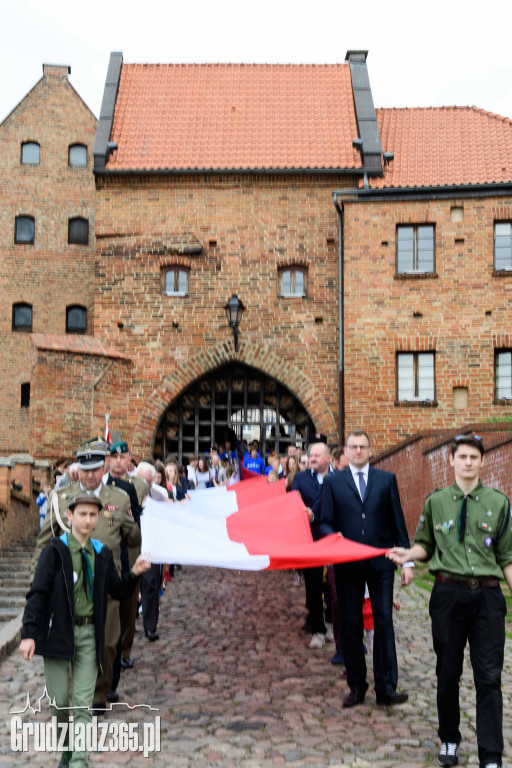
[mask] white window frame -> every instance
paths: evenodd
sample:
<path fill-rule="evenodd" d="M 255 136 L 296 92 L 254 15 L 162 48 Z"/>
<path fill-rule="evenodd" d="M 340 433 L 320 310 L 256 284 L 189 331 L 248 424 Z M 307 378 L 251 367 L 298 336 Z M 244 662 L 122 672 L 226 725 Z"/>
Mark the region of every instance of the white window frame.
<path fill-rule="evenodd" d="M 494 225 L 494 268 L 496 271 L 503 270 L 512 270 L 512 223 L 505 221 L 497 221 Z"/>
<path fill-rule="evenodd" d="M 495 349 L 495 400 L 512 399 L 512 350 L 508 349 Z"/>
<path fill-rule="evenodd" d="M 40 165 L 40 145 L 36 142 L 32 141 L 28 141 L 21 144 L 21 155 L 20 160 L 22 165 L 27 165 L 36 166 Z M 24 149 L 30 147 L 37 147 L 38 153 L 37 162 L 33 162 L 23 159 Z"/>
<path fill-rule="evenodd" d="M 435 402 L 435 352 L 399 352 L 397 356 L 397 398 L 399 402 Z"/>
<path fill-rule="evenodd" d="M 285 267 L 279 269 L 279 296 L 283 298 L 305 298 L 307 294 L 307 269 L 303 267 L 293 266 Z M 289 283 L 290 287 L 289 291 L 283 291 L 284 276 L 287 274 L 290 275 Z M 300 274 L 302 278 L 302 290 L 298 290 L 296 286 L 297 278 L 297 274 Z"/>
<path fill-rule="evenodd" d="M 170 267 L 166 267 L 163 271 L 163 293 L 168 296 L 185 297 L 189 294 L 189 290 L 190 270 L 181 266 L 174 266 Z M 178 289 L 168 290 L 167 286 L 168 280 L 168 275 L 172 273 L 174 276 L 174 286 L 177 279 Z M 183 274 L 186 276 L 186 291 L 179 290 L 180 281 Z"/>
<path fill-rule="evenodd" d="M 397 227 L 396 252 L 396 266 L 397 274 L 433 274 L 435 271 L 435 226 L 432 224 L 413 224 L 409 225 L 401 225 Z M 422 243 L 428 243 L 432 243 L 431 248 L 422 247 Z M 421 237 L 427 234 L 427 230 L 432 231 L 432 237 Z M 406 244 L 410 244 L 410 248 L 405 248 Z M 404 266 L 405 261 L 411 262 Z M 410 237 L 407 236 L 410 230 Z M 423 254 L 428 254 L 426 258 Z"/>

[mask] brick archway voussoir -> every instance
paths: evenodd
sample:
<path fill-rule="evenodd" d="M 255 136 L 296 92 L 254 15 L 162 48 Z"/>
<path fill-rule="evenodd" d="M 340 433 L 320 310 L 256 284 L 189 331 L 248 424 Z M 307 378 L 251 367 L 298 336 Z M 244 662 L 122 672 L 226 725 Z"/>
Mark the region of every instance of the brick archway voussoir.
<path fill-rule="evenodd" d="M 337 439 L 337 426 L 331 410 L 313 382 L 299 369 L 263 346 L 241 342 L 238 354 L 234 352 L 232 343 L 226 343 L 204 349 L 188 359 L 185 363 L 178 364 L 162 380 L 148 398 L 139 415 L 132 439 L 132 451 L 138 455 L 149 455 L 154 434 L 163 412 L 174 399 L 197 379 L 230 362 L 239 362 L 252 367 L 278 380 L 290 390 L 302 403 L 309 413 L 317 429 L 331 439 Z"/>

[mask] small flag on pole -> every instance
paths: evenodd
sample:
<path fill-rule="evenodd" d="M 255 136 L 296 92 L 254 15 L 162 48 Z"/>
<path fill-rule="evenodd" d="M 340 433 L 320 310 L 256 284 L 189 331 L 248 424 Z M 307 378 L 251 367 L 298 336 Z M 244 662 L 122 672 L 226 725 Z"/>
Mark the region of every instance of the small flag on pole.
<path fill-rule="evenodd" d="M 110 446 L 112 442 L 109 426 L 109 414 L 105 414 L 105 434 L 104 438 L 106 442 L 108 442 Z"/>

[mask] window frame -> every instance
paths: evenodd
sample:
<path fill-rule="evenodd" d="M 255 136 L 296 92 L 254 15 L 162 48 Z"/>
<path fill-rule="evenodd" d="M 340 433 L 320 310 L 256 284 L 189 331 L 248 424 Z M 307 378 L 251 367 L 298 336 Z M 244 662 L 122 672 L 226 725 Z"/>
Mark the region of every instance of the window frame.
<path fill-rule="evenodd" d="M 20 388 L 20 408 L 26 409 L 30 407 L 30 401 L 31 389 L 30 382 L 22 382 Z"/>
<path fill-rule="evenodd" d="M 12 304 L 12 332 L 19 332 L 32 333 L 33 329 L 33 305 L 26 302 L 17 302 Z M 17 325 L 15 317 L 17 309 L 23 309 L 21 308 L 30 309 L 31 318 L 30 325 Z"/>
<path fill-rule="evenodd" d="M 512 348 L 494 348 L 494 398 L 495 402 L 512 401 Z M 509 364 L 510 368 L 510 384 L 508 394 L 500 395 L 498 391 L 498 383 L 499 379 L 498 372 L 498 359 L 502 355 L 510 355 L 510 360 Z"/>
<path fill-rule="evenodd" d="M 436 370 L 435 351 L 429 350 L 420 352 L 416 351 L 401 351 L 396 353 L 396 402 L 399 404 L 436 404 Z M 401 396 L 400 387 L 400 375 L 401 371 L 400 360 L 404 360 L 405 356 L 412 356 L 413 360 L 413 387 L 414 395 L 410 397 Z M 432 387 L 432 397 L 426 397 L 420 393 L 420 386 L 421 382 L 420 371 L 420 358 L 426 359 L 427 356 L 432 359 L 432 379 L 431 383 Z M 402 374 L 405 369 L 402 368 Z"/>
<path fill-rule="evenodd" d="M 190 268 L 182 265 L 170 265 L 162 268 L 162 294 L 167 296 L 178 297 L 187 297 L 190 293 Z M 167 277 L 169 273 L 175 273 L 174 282 L 175 286 L 177 279 L 178 290 L 171 291 L 167 290 Z M 186 276 L 186 291 L 179 291 L 180 276 L 179 278 L 180 273 L 184 273 Z"/>
<path fill-rule="evenodd" d="M 39 143 L 34 141 L 26 141 L 21 143 L 20 152 L 20 165 L 36 166 L 40 166 L 40 154 L 41 148 Z M 38 160 L 36 163 L 32 162 L 24 162 L 23 157 L 23 153 L 24 147 L 28 146 L 37 146 L 38 150 Z"/>
<path fill-rule="evenodd" d="M 400 224 L 396 226 L 396 249 L 395 264 L 396 274 L 400 276 L 429 275 L 435 275 L 436 271 L 436 228 L 434 223 L 426 222 L 427 223 L 405 224 Z M 420 240 L 419 235 L 419 230 L 428 228 L 432 230 L 432 265 L 430 269 L 419 268 L 419 254 L 421 250 L 418 245 Z M 413 245 L 412 253 L 413 265 L 412 269 L 400 269 L 400 239 L 399 232 L 407 229 L 413 229 L 413 235 L 412 241 Z"/>
<path fill-rule="evenodd" d="M 75 216 L 68 219 L 68 245 L 89 246 L 89 220 L 84 217 L 79 216 Z M 74 240 L 71 239 L 71 231 L 72 225 L 76 222 L 82 222 L 86 223 L 87 227 L 87 235 L 86 242 Z"/>
<path fill-rule="evenodd" d="M 22 214 L 15 217 L 15 224 L 14 243 L 17 245 L 33 245 L 35 242 L 35 219 L 33 216 Z M 32 221 L 32 237 L 30 240 L 18 238 L 18 224 L 21 220 Z"/>
<path fill-rule="evenodd" d="M 87 308 L 82 305 L 75 304 L 66 306 L 66 334 L 72 334 L 87 335 Z M 85 317 L 85 323 L 83 331 L 76 328 L 72 328 L 69 323 L 69 315 L 72 310 L 83 310 Z"/>
<path fill-rule="evenodd" d="M 279 298 L 292 299 L 296 298 L 301 299 L 307 298 L 308 292 L 308 268 L 301 265 L 286 265 L 278 268 L 278 294 Z M 290 292 L 283 292 L 283 277 L 288 271 L 290 274 Z M 295 290 L 296 276 L 299 272 L 302 276 L 302 292 L 300 293 Z"/>
<path fill-rule="evenodd" d="M 68 147 L 68 167 L 73 168 L 87 168 L 88 158 L 88 150 L 87 145 L 83 144 L 79 142 L 72 143 Z M 72 163 L 70 162 L 71 158 L 70 159 L 71 150 L 78 147 L 85 149 L 85 163 L 81 164 Z"/>
<path fill-rule="evenodd" d="M 512 272 L 512 221 L 508 220 L 494 220 L 493 247 L 493 260 L 494 270 L 497 272 L 507 271 L 508 272 Z M 496 237 L 497 239 L 496 228 L 500 225 L 508 225 L 509 229 L 508 238 L 509 239 L 508 250 L 509 263 L 508 266 L 498 266 L 497 262 L 497 258 Z"/>

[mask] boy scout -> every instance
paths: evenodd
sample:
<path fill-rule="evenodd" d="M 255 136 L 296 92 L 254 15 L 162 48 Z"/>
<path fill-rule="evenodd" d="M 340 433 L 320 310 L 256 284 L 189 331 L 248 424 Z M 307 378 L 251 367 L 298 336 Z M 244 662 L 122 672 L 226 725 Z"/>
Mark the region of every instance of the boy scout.
<path fill-rule="evenodd" d="M 70 497 L 80 489 L 88 489 L 94 492 L 103 504 L 94 533 L 95 538 L 112 550 L 114 562 L 119 574 L 121 574 L 121 544 L 140 548 L 141 538 L 140 528 L 135 522 L 131 513 L 129 497 L 120 489 L 102 484 L 105 458 L 105 447 L 95 441 L 85 444 L 77 453 L 77 460 L 79 467 L 79 482 L 65 488 L 59 492 L 54 490 L 49 498 L 46 519 L 38 538 L 32 560 L 31 579 L 32 579 L 42 550 L 53 536 L 59 536 L 68 529 L 65 511 Z M 98 710 L 103 709 L 111 683 L 113 666 L 116 654 L 116 647 L 120 636 L 119 601 L 109 597 L 105 630 L 105 646 L 94 698 Z"/>
<path fill-rule="evenodd" d="M 120 579 L 109 548 L 90 536 L 104 506 L 93 490 L 79 490 L 69 499 L 66 515 L 72 529 L 51 541 L 42 552 L 27 599 L 23 622 L 20 650 L 24 658 L 30 662 L 36 652 L 44 657 L 45 677 L 49 696 L 57 705 L 58 709 L 52 711 L 58 722 L 67 722 L 69 702 L 68 668 L 71 661 L 73 673 L 73 713 L 75 722 L 85 725 L 91 722 L 91 707 L 98 669 L 102 658 L 108 594 L 120 598 L 134 591 L 138 576 L 151 565 L 139 557 L 131 570 Z M 83 751 L 63 753 L 60 766 L 88 766 L 88 755 Z"/>
<path fill-rule="evenodd" d="M 434 492 L 427 499 L 417 527 L 414 546 L 409 549 L 395 548 L 386 555 L 397 565 L 410 560 L 430 560 L 429 570 L 436 578 L 430 601 L 433 643 L 437 659 L 436 672 L 438 681 L 437 700 L 439 727 L 438 734 L 442 743 L 437 762 L 442 766 L 458 765 L 457 751 L 460 741 L 459 681 L 462 673 L 464 649 L 468 640 L 476 693 L 476 727 L 480 768 L 500 768 L 503 750 L 501 677 L 504 655 L 506 605 L 499 581 L 503 576 L 512 591 L 512 540 L 509 499 L 500 492 L 483 486 L 480 480 L 480 471 L 484 462 L 484 447 L 479 436 L 460 436 L 451 442 L 450 463 L 455 472 L 455 481 L 451 486 Z"/>

